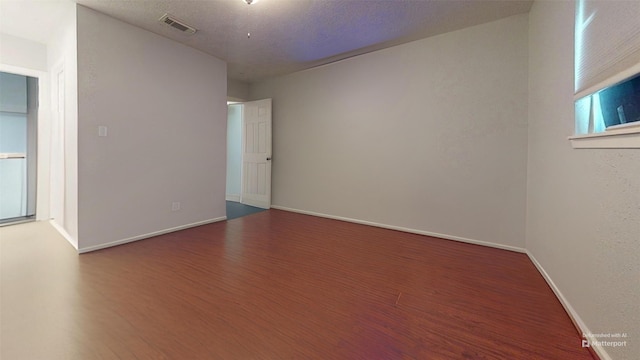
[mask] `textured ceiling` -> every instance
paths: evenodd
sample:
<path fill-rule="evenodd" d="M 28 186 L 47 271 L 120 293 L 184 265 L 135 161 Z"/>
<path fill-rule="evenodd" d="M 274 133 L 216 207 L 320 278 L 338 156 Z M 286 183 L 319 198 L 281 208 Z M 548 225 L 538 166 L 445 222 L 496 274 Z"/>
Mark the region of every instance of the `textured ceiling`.
<path fill-rule="evenodd" d="M 495 1 L 483 0 L 262 0 L 251 5 L 239 0 L 75 0 L 80 4 L 121 20 L 183 43 L 227 61 L 229 77 L 247 82 L 253 82 L 272 76 L 285 74 L 418 39 L 491 21 L 529 11 L 532 1 L 504 0 Z M 195 35 L 187 35 L 156 21 L 167 12 L 199 30 Z M 23 0 L 19 2 L 48 3 L 52 1 L 33 1 Z M 0 0 L 0 6 L 4 5 L 9 0 Z"/>

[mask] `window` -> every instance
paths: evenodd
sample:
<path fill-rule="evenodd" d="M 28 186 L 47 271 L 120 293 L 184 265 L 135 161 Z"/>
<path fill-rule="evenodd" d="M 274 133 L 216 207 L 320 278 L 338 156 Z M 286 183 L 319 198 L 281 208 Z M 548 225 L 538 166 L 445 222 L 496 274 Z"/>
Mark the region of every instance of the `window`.
<path fill-rule="evenodd" d="M 575 135 L 569 138 L 575 148 L 640 148 L 640 24 L 637 20 L 640 16 L 640 1 L 615 2 L 598 0 L 578 0 L 576 4 L 575 39 Z"/>

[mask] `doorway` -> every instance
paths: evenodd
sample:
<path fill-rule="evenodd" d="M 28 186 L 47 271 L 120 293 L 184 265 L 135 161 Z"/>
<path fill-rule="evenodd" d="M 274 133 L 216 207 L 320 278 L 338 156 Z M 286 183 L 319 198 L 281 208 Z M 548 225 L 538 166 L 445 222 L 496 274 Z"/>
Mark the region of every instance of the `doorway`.
<path fill-rule="evenodd" d="M 231 219 L 248 215 L 270 208 L 271 200 L 271 99 L 257 101 L 234 103 L 228 103 L 227 146 L 227 181 L 226 185 L 227 219 Z"/>
<path fill-rule="evenodd" d="M 4 72 L 0 72 L 0 224 L 4 225 L 12 223 L 21 222 L 35 219 L 36 209 L 36 175 L 37 161 L 36 157 L 37 143 L 38 95 L 38 78 Z"/>

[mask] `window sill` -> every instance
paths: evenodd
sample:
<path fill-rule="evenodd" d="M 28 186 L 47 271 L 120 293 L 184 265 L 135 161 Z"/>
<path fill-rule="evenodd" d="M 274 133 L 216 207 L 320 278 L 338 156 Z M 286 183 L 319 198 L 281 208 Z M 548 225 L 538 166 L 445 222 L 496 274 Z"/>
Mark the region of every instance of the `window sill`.
<path fill-rule="evenodd" d="M 635 126 L 633 127 L 608 130 L 603 132 L 591 134 L 577 135 L 571 136 L 568 138 L 571 142 L 573 148 L 577 149 L 590 148 L 640 148 L 640 126 Z"/>

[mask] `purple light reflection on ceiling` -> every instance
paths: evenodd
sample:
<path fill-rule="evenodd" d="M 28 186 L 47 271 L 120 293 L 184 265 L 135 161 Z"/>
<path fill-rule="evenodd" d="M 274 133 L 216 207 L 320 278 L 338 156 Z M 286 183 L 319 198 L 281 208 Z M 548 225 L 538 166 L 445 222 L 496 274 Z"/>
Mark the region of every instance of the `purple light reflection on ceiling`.
<path fill-rule="evenodd" d="M 398 28 L 395 32 L 381 25 L 386 24 L 402 23 L 411 15 L 408 7 L 404 1 L 398 1 L 396 5 L 389 7 L 389 1 L 355 1 L 343 6 L 342 13 L 351 14 L 349 17 L 337 15 L 329 19 L 325 17 L 317 17 L 315 23 L 307 24 L 301 34 L 300 29 L 287 29 L 296 33 L 291 35 L 290 45 L 287 51 L 296 61 L 305 62 L 312 62 L 394 39 L 405 34 Z"/>

